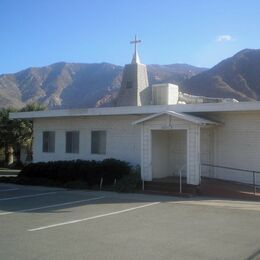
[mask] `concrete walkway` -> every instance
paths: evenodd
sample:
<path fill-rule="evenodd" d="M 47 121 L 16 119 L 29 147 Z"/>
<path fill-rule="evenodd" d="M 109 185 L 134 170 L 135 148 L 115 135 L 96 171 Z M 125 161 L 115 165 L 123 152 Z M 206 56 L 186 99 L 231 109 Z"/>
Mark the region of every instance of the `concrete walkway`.
<path fill-rule="evenodd" d="M 253 200 L 260 201 L 260 187 L 256 188 L 256 193 L 254 193 L 254 187 L 251 185 L 247 184 L 243 184 L 230 181 L 227 181 L 215 179 L 203 178 L 201 184 L 199 188 L 199 194 L 201 195 L 218 197 L 229 198 L 238 199 L 249 200 Z"/>
<path fill-rule="evenodd" d="M 187 185 L 184 179 L 182 189 L 183 195 L 201 195 L 205 196 L 226 198 L 232 199 L 249 200 L 260 201 L 260 187 L 258 186 L 255 193 L 253 185 L 237 183 L 232 181 L 226 181 L 217 179 L 207 178 L 202 178 L 201 184 L 199 186 Z M 179 178 L 173 177 L 166 177 L 168 178 L 157 179 L 151 182 L 145 182 L 145 193 L 161 194 L 170 195 L 180 195 L 179 193 L 180 187 L 179 182 Z"/>

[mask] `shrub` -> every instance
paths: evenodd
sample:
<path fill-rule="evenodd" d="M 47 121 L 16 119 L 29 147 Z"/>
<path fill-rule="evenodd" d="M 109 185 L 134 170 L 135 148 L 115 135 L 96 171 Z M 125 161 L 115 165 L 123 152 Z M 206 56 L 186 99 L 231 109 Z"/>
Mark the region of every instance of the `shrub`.
<path fill-rule="evenodd" d="M 4 160 L 0 160 L 0 167 L 4 167 L 5 165 L 5 161 Z"/>
<path fill-rule="evenodd" d="M 115 186 L 115 190 L 119 192 L 132 192 L 140 188 L 141 186 L 141 178 L 140 167 L 138 166 L 132 168 L 130 173 L 124 176 L 117 182 Z"/>
<path fill-rule="evenodd" d="M 104 184 L 111 184 L 113 183 L 115 179 L 120 179 L 124 176 L 128 175 L 130 173 L 131 169 L 131 167 L 129 163 L 127 162 L 114 159 L 106 159 L 101 162 L 101 168 L 102 176 L 104 179 Z"/>
<path fill-rule="evenodd" d="M 102 161 L 89 161 L 83 160 L 61 161 L 40 162 L 36 163 L 32 163 L 25 166 L 20 173 L 19 176 L 24 178 L 39 179 L 47 179 L 52 181 L 58 183 L 64 184 L 70 182 L 76 182 L 81 181 L 86 182 L 89 186 L 98 185 L 100 182 L 101 178 L 103 178 L 103 184 L 105 185 L 113 183 L 115 179 L 119 180 L 124 177 L 131 173 L 131 168 L 130 164 L 124 161 L 113 159 L 106 159 Z"/>

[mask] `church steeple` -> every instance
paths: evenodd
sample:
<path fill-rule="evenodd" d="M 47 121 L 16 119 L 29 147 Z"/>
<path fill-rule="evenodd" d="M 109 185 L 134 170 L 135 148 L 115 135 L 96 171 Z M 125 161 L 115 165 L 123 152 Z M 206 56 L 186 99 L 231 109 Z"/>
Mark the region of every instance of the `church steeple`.
<path fill-rule="evenodd" d="M 135 39 L 129 43 L 134 44 L 134 52 L 131 64 L 128 64 L 124 66 L 122 81 L 117 100 L 116 105 L 119 106 L 139 106 L 146 105 L 150 104 L 150 100 L 151 100 L 150 96 L 151 92 L 149 86 L 146 65 L 140 63 L 140 59 L 138 55 L 137 48 L 137 44 L 141 42 L 141 40 L 138 40 L 135 34 Z"/>
<path fill-rule="evenodd" d="M 138 64 L 136 63 L 140 64 L 140 60 L 137 50 L 137 44 L 142 42 L 140 41 L 142 40 L 138 40 L 137 37 L 137 35 L 135 35 L 135 39 L 132 41 L 130 41 L 130 44 L 134 44 L 134 52 L 132 60 L 132 64 Z"/>

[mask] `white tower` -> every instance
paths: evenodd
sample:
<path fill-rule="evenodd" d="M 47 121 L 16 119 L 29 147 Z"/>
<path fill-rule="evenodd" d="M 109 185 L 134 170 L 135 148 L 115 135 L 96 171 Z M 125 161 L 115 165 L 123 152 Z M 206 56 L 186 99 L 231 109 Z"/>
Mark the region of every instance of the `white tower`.
<path fill-rule="evenodd" d="M 134 52 L 131 64 L 125 65 L 123 72 L 123 76 L 121 86 L 118 97 L 117 102 L 117 106 L 139 106 L 146 105 L 150 104 L 151 96 L 148 80 L 146 65 L 141 64 L 139 56 L 137 50 L 137 44 L 142 41 L 137 39 L 136 35 L 134 40 L 129 43 L 134 44 Z"/>

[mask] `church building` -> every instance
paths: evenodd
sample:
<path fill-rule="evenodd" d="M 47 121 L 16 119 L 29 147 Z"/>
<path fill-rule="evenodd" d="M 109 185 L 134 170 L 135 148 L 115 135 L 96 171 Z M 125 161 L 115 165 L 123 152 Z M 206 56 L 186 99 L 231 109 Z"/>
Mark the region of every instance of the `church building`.
<path fill-rule="evenodd" d="M 233 171 L 213 166 L 221 166 L 244 169 L 255 171 L 260 171 L 260 102 L 237 102 L 231 99 L 223 99 L 198 97 L 179 92 L 178 86 L 170 83 L 159 84 L 150 86 L 148 80 L 146 65 L 141 63 L 137 50 L 136 44 L 141 41 L 134 39 L 135 48 L 131 64 L 127 64 L 124 68 L 122 81 L 115 107 L 41 111 L 37 112 L 19 112 L 10 114 L 11 119 L 28 119 L 33 120 L 33 162 L 76 159 L 91 160 L 102 160 L 106 158 L 114 158 L 127 161 L 134 165 L 140 165 L 142 179 L 148 181 L 173 176 L 178 176 L 181 171 L 186 180 L 187 184 L 199 185 L 202 177 L 208 177 L 252 183 L 252 177 L 250 173 Z M 260 182 L 260 175 L 256 182 Z"/>

